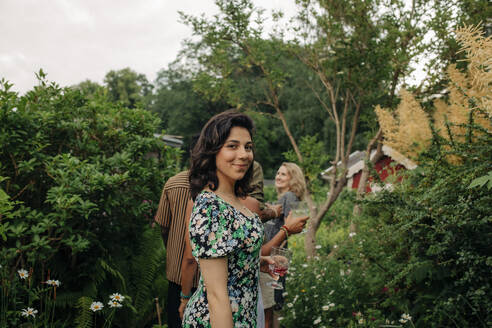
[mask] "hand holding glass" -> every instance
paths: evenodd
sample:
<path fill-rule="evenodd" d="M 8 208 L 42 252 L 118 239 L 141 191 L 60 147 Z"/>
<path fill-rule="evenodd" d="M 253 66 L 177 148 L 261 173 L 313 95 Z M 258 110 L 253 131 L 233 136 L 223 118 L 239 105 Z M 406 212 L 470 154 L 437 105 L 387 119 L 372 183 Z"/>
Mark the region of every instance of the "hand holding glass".
<path fill-rule="evenodd" d="M 270 256 L 275 263 L 270 265 L 270 271 L 276 275 L 276 280 L 281 276 L 283 276 L 287 273 L 289 265 L 292 255 L 292 251 L 285 248 L 272 247 L 271 251 Z M 279 289 L 280 291 L 284 287 L 279 283 L 277 281 L 273 281 L 268 284 L 275 289 Z"/>

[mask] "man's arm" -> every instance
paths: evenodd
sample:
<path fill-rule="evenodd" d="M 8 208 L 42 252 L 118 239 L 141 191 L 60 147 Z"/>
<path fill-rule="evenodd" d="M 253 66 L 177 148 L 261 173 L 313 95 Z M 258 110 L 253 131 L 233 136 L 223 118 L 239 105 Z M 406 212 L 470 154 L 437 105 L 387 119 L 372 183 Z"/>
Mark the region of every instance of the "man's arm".
<path fill-rule="evenodd" d="M 186 227 L 185 240 L 185 248 L 182 260 L 181 269 L 181 291 L 183 295 L 190 296 L 192 290 L 194 277 L 197 270 L 197 264 L 193 256 L 190 242 L 189 237 L 189 224 L 191 216 L 193 206 L 194 202 L 190 199 L 187 205 L 185 217 L 187 221 Z M 179 314 L 181 318 L 183 318 L 184 310 L 190 298 L 181 298 L 179 309 Z"/>
<path fill-rule="evenodd" d="M 164 186 L 161 196 L 156 215 L 154 220 L 161 228 L 161 232 L 165 245 L 167 245 L 169 230 L 170 226 L 171 216 L 170 205 L 165 187 Z"/>
<path fill-rule="evenodd" d="M 262 222 L 264 222 L 279 216 L 282 212 L 282 205 L 268 205 L 261 209 L 261 203 L 256 198 L 249 196 L 245 197 L 247 198 L 241 199 L 241 203 L 245 206 L 251 211 L 259 215 Z"/>

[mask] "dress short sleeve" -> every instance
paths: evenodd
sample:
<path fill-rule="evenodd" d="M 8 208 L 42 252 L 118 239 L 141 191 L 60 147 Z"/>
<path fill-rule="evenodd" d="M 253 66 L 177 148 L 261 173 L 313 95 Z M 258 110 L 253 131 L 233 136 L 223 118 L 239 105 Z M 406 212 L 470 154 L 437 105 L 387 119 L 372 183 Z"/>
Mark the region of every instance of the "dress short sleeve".
<path fill-rule="evenodd" d="M 215 194 L 210 192 L 203 192 L 197 196 L 191 218 L 189 230 L 192 253 L 195 258 L 214 258 L 226 256 L 237 248 L 238 242 L 233 236 L 231 229 L 231 223 L 234 219 L 230 217 L 231 212 L 223 202 L 220 202 Z"/>

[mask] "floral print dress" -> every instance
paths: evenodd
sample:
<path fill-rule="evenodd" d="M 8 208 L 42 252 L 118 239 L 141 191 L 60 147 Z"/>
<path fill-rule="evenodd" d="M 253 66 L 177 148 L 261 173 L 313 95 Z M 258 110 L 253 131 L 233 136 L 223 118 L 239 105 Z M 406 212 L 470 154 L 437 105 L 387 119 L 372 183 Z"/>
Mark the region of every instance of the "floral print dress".
<path fill-rule="evenodd" d="M 193 255 L 199 263 L 200 258 L 213 258 L 228 257 L 228 277 L 227 286 L 233 319 L 234 327 L 256 327 L 257 319 L 259 258 L 263 237 L 263 226 L 258 216 L 248 217 L 226 202 L 214 193 L 207 191 L 202 191 L 196 198 L 189 227 L 190 239 Z M 201 276 L 197 290 L 192 296 L 184 312 L 183 323 L 183 328 L 198 327 L 211 327 L 206 290 Z"/>

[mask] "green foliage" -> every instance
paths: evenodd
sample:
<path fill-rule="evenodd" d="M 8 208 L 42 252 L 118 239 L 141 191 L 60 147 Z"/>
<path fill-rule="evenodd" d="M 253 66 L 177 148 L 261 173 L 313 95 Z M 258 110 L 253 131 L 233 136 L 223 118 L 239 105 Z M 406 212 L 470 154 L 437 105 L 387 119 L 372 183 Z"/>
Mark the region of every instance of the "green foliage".
<path fill-rule="evenodd" d="M 270 185 L 272 186 L 264 186 L 264 198 L 265 202 L 270 203 L 274 203 L 277 199 L 277 195 L 276 190 L 274 185 Z"/>
<path fill-rule="evenodd" d="M 375 104 L 396 105 L 395 88 L 412 69 L 412 64 L 425 46 L 423 39 L 431 11 L 426 1 L 414 1 L 411 8 L 406 7 L 404 1 L 297 1 L 297 12 L 289 30 L 278 28 L 266 38 L 263 31 L 266 18 L 262 10 L 255 7 L 251 1 L 245 0 L 224 1 L 217 0 L 218 14 L 211 17 L 181 14 L 182 21 L 192 29 L 197 38 L 185 41 L 185 47 L 180 56 L 181 61 L 194 64 L 187 72 L 195 90 L 211 101 L 222 101 L 234 107 L 264 114 L 259 123 L 258 158 L 263 165 L 266 177 L 271 177 L 282 158 L 280 154 L 296 147 L 301 137 L 317 135 L 323 143 L 323 149 L 334 158 L 338 155 L 344 156 L 352 151 L 341 145 L 348 145 L 351 130 L 357 131 L 352 146 L 358 149 L 366 147 L 367 131 L 376 132 L 375 117 L 372 109 Z M 290 42 L 283 39 L 287 33 L 292 36 Z M 270 145 L 268 151 L 264 151 L 263 141 Z M 360 116 L 355 116 L 356 108 L 360 108 Z"/>
<path fill-rule="evenodd" d="M 106 88 L 102 86 L 95 82 L 91 81 L 87 79 L 87 80 L 81 82 L 71 87 L 72 88 L 80 91 L 85 98 L 89 99 L 93 99 L 95 100 L 102 97 L 108 97 L 108 92 Z M 108 99 L 110 98 L 105 98 Z"/>
<path fill-rule="evenodd" d="M 104 79 L 108 92 L 109 98 L 114 102 L 120 102 L 124 107 L 135 108 L 140 107 L 147 104 L 151 98 L 153 86 L 147 79 L 145 75 L 137 73 L 129 68 L 125 68 L 117 71 L 111 71 L 107 73 Z"/>
<path fill-rule="evenodd" d="M 296 162 L 302 169 L 311 192 L 316 193 L 320 191 L 322 181 L 319 179 L 319 175 L 328 165 L 329 158 L 324 149 L 325 148 L 323 142 L 317 140 L 317 136 L 303 136 L 299 144 L 299 149 L 304 159 L 302 163 L 299 162 L 295 153 L 291 151 L 284 153 L 286 160 L 292 162 Z"/>
<path fill-rule="evenodd" d="M 92 299 L 88 297 L 80 297 L 78 301 L 77 302 L 77 307 L 79 310 L 79 315 L 76 317 L 74 322 L 77 328 L 91 328 L 93 323 L 93 314 L 90 308 L 92 301 Z"/>
<path fill-rule="evenodd" d="M 193 89 L 192 82 L 180 68 L 171 66 L 169 69 L 159 71 L 156 78 L 153 99 L 148 108 L 159 116 L 161 120 L 160 127 L 170 134 L 183 136 L 183 162 L 187 163 L 190 142 L 192 137 L 200 133 L 201 129 L 211 116 L 229 108 L 225 103 L 208 101 Z"/>
<path fill-rule="evenodd" d="M 165 295 L 165 290 L 161 290 L 156 288 L 153 283 L 165 272 L 165 248 L 161 236 L 160 229 L 156 228 L 152 229 L 148 228 L 144 232 L 138 249 L 131 261 L 132 275 L 132 293 L 134 301 L 134 306 L 137 312 L 135 319 L 135 323 L 131 326 L 143 326 L 150 314 L 151 317 L 155 309 L 154 298 Z M 120 325 L 124 326 L 130 323 L 126 320 L 120 320 Z"/>
<path fill-rule="evenodd" d="M 104 298 L 116 291 L 123 291 L 135 282 L 128 265 L 139 253 L 135 246 L 141 243 L 156 208 L 164 181 L 179 170 L 180 151 L 166 147 L 160 139 L 153 137 L 160 122 L 152 113 L 138 108 L 129 109 L 109 101 L 104 97 L 87 97 L 73 88 L 60 89 L 56 84 L 46 82 L 45 75 L 41 70 L 39 74 L 40 85 L 21 97 L 10 91 L 8 82 L 1 81 L 0 88 L 0 263 L 11 281 L 19 269 L 33 270 L 33 289 L 50 277 L 61 281 L 62 285 L 57 291 L 57 321 L 74 320 L 76 303 L 81 297 Z M 6 306 L 14 311 L 5 320 L 14 325 L 19 309 L 27 306 L 27 299 L 23 297 Z M 161 284 L 155 290 L 163 291 L 166 287 L 161 279 L 145 280 L 146 284 Z M 163 247 L 155 248 L 163 257 Z M 143 313 L 149 310 L 140 307 L 137 312 Z M 142 302 L 143 306 L 151 307 L 150 303 Z"/>
<path fill-rule="evenodd" d="M 376 327 L 388 324 L 421 327 L 488 327 L 492 321 L 489 310 L 492 305 L 490 277 L 491 262 L 490 239 L 492 235 L 491 207 L 492 197 L 488 189 L 483 187 L 469 188 L 471 182 L 489 173 L 491 163 L 492 135 L 478 126 L 471 124 L 465 129 L 473 142 L 449 142 L 435 135 L 432 148 L 420 158 L 421 165 L 415 170 L 405 173 L 402 185 L 395 185 L 394 191 L 383 191 L 367 197 L 361 204 L 364 213 L 359 217 L 352 217 L 350 203 L 354 202 L 353 196 L 346 194 L 339 198 L 329 216 L 336 220 L 330 226 L 322 225 L 319 231 L 317 256 L 306 262 L 300 237 L 292 238 L 289 244 L 295 251 L 293 270 L 287 285 L 288 294 L 282 323 L 287 327 L 311 327 L 316 320 L 321 325 L 351 327 L 359 326 Z M 451 155 L 461 158 L 461 164 L 454 165 L 445 160 Z M 348 227 L 353 220 L 359 231 L 350 235 Z M 410 314 L 411 320 L 404 319 L 402 314 Z"/>
<path fill-rule="evenodd" d="M 469 188 L 482 187 L 487 186 L 488 190 L 492 189 L 492 171 L 488 173 L 488 174 L 481 177 L 479 177 L 473 180 L 470 185 Z"/>

